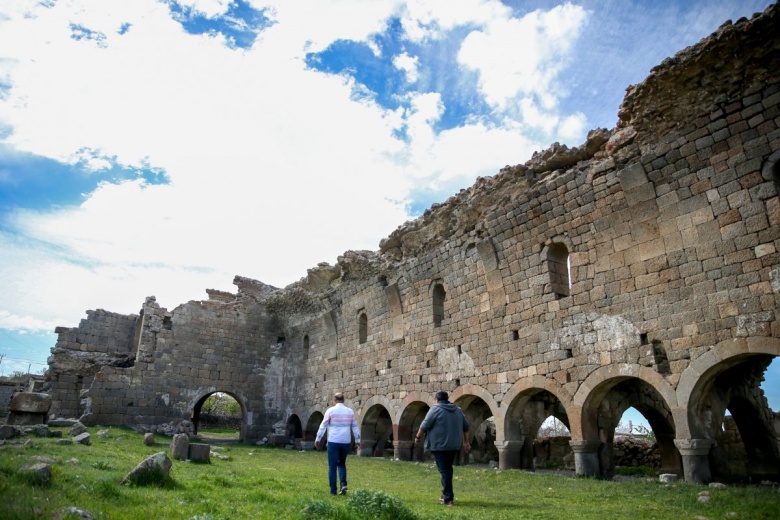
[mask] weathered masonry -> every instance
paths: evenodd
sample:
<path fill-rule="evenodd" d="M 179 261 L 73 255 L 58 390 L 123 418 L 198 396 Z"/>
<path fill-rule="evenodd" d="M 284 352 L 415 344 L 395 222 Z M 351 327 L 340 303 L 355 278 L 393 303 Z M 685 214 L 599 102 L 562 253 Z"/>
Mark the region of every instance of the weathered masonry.
<path fill-rule="evenodd" d="M 298 282 L 281 289 L 236 276 L 237 294 L 208 290 L 208 301 L 189 302 L 168 312 L 150 296 L 136 316 L 92 310 L 77 328 L 60 328 L 47 376 L 55 413 L 101 424 L 124 424 L 149 431 L 190 432 L 196 430 L 202 400 L 217 390 L 235 396 L 243 411 L 242 439 L 252 441 L 277 431 L 308 446 L 334 391 L 343 390 L 359 415 L 365 456 L 391 449 L 397 459 L 418 459 L 411 437 L 440 389 L 448 390 L 478 431 L 475 457 L 496 454 L 501 468 L 533 468 L 533 440 L 542 422 L 551 414 L 569 426 L 578 474 L 611 477 L 614 429 L 624 411 L 633 406 L 647 418 L 659 441 L 664 471 L 681 473 L 690 482 L 735 478 L 777 478 L 780 473 L 779 423 L 760 390 L 766 366 L 780 353 L 780 32 L 777 4 L 760 15 L 723 25 L 716 33 L 655 67 L 643 83 L 628 88 L 615 129 L 594 129 L 580 148 L 554 145 L 522 165 L 507 167 L 398 228 L 373 251 L 348 251 L 334 265 L 320 264 Z M 734 465 L 723 426 L 727 410 L 736 423 L 748 464 Z"/>

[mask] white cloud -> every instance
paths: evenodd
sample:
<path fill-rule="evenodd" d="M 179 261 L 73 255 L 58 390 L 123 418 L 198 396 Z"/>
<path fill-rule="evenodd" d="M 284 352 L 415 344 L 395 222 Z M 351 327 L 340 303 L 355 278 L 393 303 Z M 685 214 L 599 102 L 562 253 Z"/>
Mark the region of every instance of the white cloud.
<path fill-rule="evenodd" d="M 107 167 L 109 158 L 129 167 L 151 167 L 165 170 L 171 184 L 151 186 L 139 181 L 100 185 L 80 206 L 17 211 L 6 224 L 17 233 L 1 236 L 0 271 L 3 280 L 12 280 L 2 308 L 5 324 L 71 325 L 90 307 L 127 313 L 137 312 L 145 296 L 154 294 L 169 309 L 187 300 L 205 298 L 205 288 L 232 290 L 232 277 L 239 273 L 280 287 L 305 276 L 307 269 L 322 261 L 332 262 L 347 249 L 377 249 L 379 240 L 409 218 L 404 206 L 415 183 L 436 187 L 469 185 L 477 175 L 493 175 L 500 166 L 522 162 L 538 146 L 523 134 L 526 127 L 507 117 L 500 127 L 474 121 L 439 134 L 433 129 L 445 111 L 439 93 L 412 94 L 412 110 L 386 110 L 367 99 L 355 100 L 351 81 L 306 69 L 304 55 L 342 38 L 369 42 L 393 12 L 402 13 L 410 27 L 416 15 L 428 38 L 461 24 L 497 27 L 511 12 L 496 1 L 461 2 L 456 9 L 420 1 L 403 6 L 393 1 L 253 2 L 256 8 L 267 7 L 275 23 L 262 32 L 251 50 L 229 50 L 223 39 L 186 33 L 170 16 L 167 6 L 152 0 L 71 0 L 32 9 L 22 2 L 2 6 L 8 18 L 0 23 L 3 74 L 14 87 L 0 103 L 0 121 L 14 130 L 4 141 L 17 149 L 68 162 L 87 161 L 96 169 Z M 70 23 L 103 34 L 101 41 L 71 39 Z M 417 61 L 404 53 L 394 62 L 413 82 Z M 210 17 L 225 11 L 226 2 L 191 3 Z M 562 133 L 576 131 L 576 116 L 562 125 Z M 395 130 L 406 128 L 408 143 L 395 138 Z"/>
<path fill-rule="evenodd" d="M 405 52 L 399 55 L 398 55 L 393 58 L 393 64 L 396 68 L 405 72 L 407 81 L 413 83 L 419 78 L 418 63 L 418 58 L 411 56 Z"/>
<path fill-rule="evenodd" d="M 479 87 L 487 102 L 500 111 L 513 112 L 518 102 L 521 108 L 520 115 L 528 125 L 551 133 L 556 127 L 558 116 L 556 111 L 558 98 L 562 95 L 558 77 L 569 59 L 573 44 L 577 39 L 587 16 L 583 8 L 568 3 L 546 11 L 534 11 L 521 18 L 497 18 L 483 28 L 471 32 L 462 43 L 457 60 L 464 66 L 480 72 Z"/>

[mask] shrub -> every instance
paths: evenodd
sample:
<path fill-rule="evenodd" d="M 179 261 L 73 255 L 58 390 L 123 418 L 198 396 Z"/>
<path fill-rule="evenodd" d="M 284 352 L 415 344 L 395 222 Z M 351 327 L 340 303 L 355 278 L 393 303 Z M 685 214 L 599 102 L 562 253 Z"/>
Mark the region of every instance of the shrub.
<path fill-rule="evenodd" d="M 348 496 L 347 505 L 361 516 L 374 519 L 387 520 L 416 520 L 417 516 L 399 499 L 391 496 L 381 491 L 371 491 L 359 489 Z"/>

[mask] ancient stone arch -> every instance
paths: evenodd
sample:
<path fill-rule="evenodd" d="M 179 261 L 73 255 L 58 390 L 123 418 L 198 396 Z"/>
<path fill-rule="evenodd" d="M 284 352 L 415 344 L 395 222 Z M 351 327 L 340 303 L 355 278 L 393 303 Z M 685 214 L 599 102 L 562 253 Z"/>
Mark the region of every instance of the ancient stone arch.
<path fill-rule="evenodd" d="M 191 421 L 193 425 L 193 433 L 197 435 L 199 428 L 201 409 L 206 400 L 215 393 L 223 393 L 229 396 L 239 404 L 241 411 L 241 426 L 239 434 L 239 441 L 243 441 L 245 436 L 245 428 L 247 421 L 247 415 L 245 401 L 238 393 L 230 391 L 221 390 L 214 387 L 207 389 L 199 389 L 195 395 L 200 397 L 195 397 L 191 402 L 191 406 L 188 407 L 190 411 Z"/>
<path fill-rule="evenodd" d="M 613 129 L 595 128 L 580 147 L 554 144 L 522 164 L 506 167 L 402 225 L 379 243 L 378 251 L 346 251 L 333 266 L 324 263 L 308 270 L 304 278 L 282 289 L 236 275 L 236 294 L 207 289 L 208 300 L 188 302 L 169 311 L 149 296 L 136 316 L 91 310 L 77 327 L 60 327 L 45 381 L 52 398 L 52 413 L 80 417 L 86 424 L 114 424 L 163 433 L 192 432 L 191 412 L 206 388 L 226 388 L 235 393 L 244 410 L 243 440 L 252 442 L 275 435 L 295 413 L 302 420 L 302 446 L 311 441 L 334 392 L 342 390 L 357 413 L 363 437 L 362 456 L 393 450 L 397 458 L 407 457 L 405 438 L 436 391 L 448 390 L 479 431 L 474 457 L 497 456 L 501 467 L 528 467 L 527 437 L 543 414 L 568 419 L 578 474 L 609 477 L 613 468 L 608 453 L 617 416 L 630 405 L 644 413 L 662 444 L 665 470 L 681 473 L 689 482 L 758 478 L 769 474 L 759 461 L 778 461 L 780 417 L 769 409 L 759 386 L 767 363 L 780 354 L 780 141 L 777 137 L 777 113 L 780 108 L 780 7 L 773 3 L 762 15 L 722 25 L 713 36 L 663 62 L 641 83 L 628 89 Z M 569 284 L 551 279 L 548 261 L 569 258 L 570 294 L 552 288 Z M 362 344 L 357 310 L 365 309 L 369 327 Z M 731 463 L 742 449 L 741 464 Z M 722 60 L 738 53 L 740 60 Z"/>
<path fill-rule="evenodd" d="M 496 445 L 499 453 L 499 465 L 501 469 L 517 468 L 534 469 L 534 440 L 541 425 L 549 416 L 554 416 L 570 429 L 570 422 L 566 408 L 571 402 L 571 395 L 555 381 L 536 375 L 517 381 L 502 400 L 503 421 L 497 427 Z"/>

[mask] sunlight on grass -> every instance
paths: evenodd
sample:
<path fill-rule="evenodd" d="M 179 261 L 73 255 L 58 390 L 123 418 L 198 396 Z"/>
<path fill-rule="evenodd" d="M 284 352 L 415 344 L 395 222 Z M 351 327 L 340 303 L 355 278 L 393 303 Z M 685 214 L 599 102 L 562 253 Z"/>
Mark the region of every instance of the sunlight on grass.
<path fill-rule="evenodd" d="M 219 451 L 228 459 L 213 459 L 209 465 L 174 461 L 167 483 L 162 486 L 119 486 L 120 479 L 147 456 L 167 450 L 171 439 L 157 434 L 155 446 L 145 446 L 142 435 L 123 428 L 90 427 L 92 446 L 58 444 L 55 438 L 33 438 L 31 447 L 7 442 L 0 449 L 0 519 L 54 518 L 69 506 L 88 511 L 96 518 L 209 520 L 330 518 L 337 519 L 425 518 L 472 519 L 586 519 L 625 518 L 629 510 L 632 519 L 726 518 L 732 512 L 733 518 L 776 519 L 780 498 L 777 488 L 731 487 L 716 489 L 682 483 L 664 484 L 653 478 L 638 478 L 625 482 L 573 478 L 545 472 L 501 471 L 480 466 L 455 467 L 456 507 L 439 507 L 439 475 L 432 463 L 405 462 L 352 456 L 348 460 L 350 495 L 331 497 L 328 492 L 326 456 L 324 452 L 304 452 L 240 444 L 222 444 Z M 36 462 L 35 456 L 54 459 L 51 482 L 45 484 L 35 481 L 19 470 Z M 710 492 L 710 501 L 704 504 L 697 499 L 702 491 Z"/>

